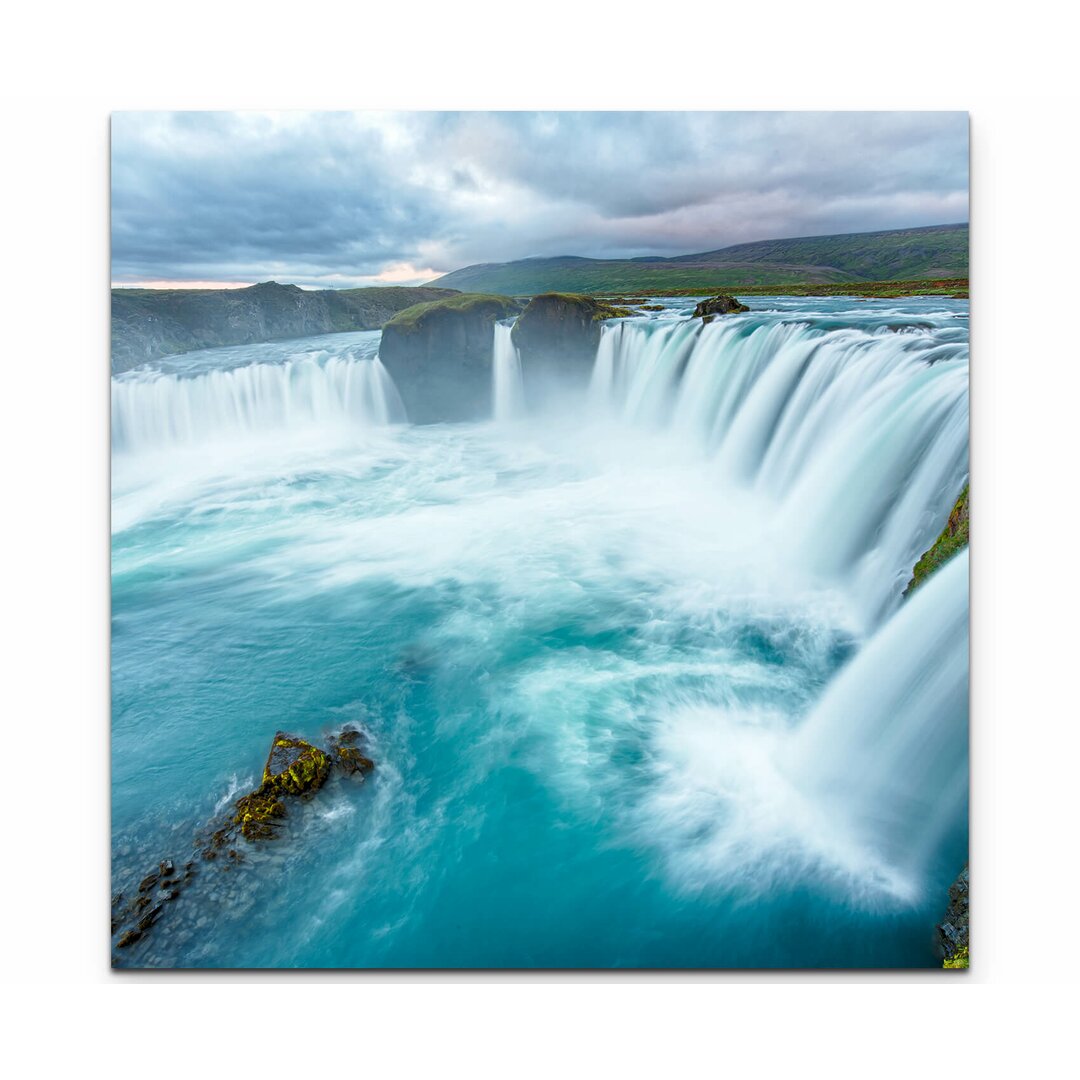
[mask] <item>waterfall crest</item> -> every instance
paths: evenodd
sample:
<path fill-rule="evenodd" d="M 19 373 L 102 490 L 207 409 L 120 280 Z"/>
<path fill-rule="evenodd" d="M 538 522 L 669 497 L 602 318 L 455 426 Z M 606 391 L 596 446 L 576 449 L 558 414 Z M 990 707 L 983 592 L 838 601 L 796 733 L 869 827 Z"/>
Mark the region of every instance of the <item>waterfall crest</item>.
<path fill-rule="evenodd" d="M 113 446 L 118 452 L 186 445 L 270 432 L 308 428 L 363 429 L 406 420 L 405 411 L 391 377 L 378 358 L 357 359 L 315 354 L 277 363 L 257 363 L 226 370 L 213 370 L 191 377 L 152 371 L 135 371 L 113 379 L 111 405 Z"/>
<path fill-rule="evenodd" d="M 755 491 L 773 505 L 777 538 L 801 567 L 826 577 L 845 578 L 855 592 L 861 617 L 872 626 L 895 604 L 913 564 L 936 536 L 966 478 L 968 465 L 968 360 L 966 334 L 954 326 L 836 325 L 821 320 L 791 321 L 754 315 L 706 325 L 694 320 L 635 320 L 604 326 L 590 387 L 590 406 L 596 417 L 672 431 L 714 462 L 719 482 Z"/>

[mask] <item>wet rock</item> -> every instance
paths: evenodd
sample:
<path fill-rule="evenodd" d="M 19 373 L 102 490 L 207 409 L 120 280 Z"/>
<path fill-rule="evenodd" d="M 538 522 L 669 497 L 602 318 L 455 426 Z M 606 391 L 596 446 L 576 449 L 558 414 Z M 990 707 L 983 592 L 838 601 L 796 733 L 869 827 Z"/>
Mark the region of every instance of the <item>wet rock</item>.
<path fill-rule="evenodd" d="M 278 819 L 283 818 L 286 812 L 284 806 L 275 794 L 259 790 L 237 800 L 234 822 L 240 826 L 240 833 L 247 839 L 252 840 L 267 839 L 273 836 L 279 824 Z"/>
<path fill-rule="evenodd" d="M 326 751 L 308 741 L 281 731 L 276 733 L 267 757 L 260 787 L 235 801 L 229 816 L 208 826 L 217 830 L 196 838 L 202 860 L 213 862 L 224 849 L 228 862 L 221 870 L 228 871 L 246 861 L 244 853 L 233 845 L 239 836 L 253 842 L 274 836 L 286 814 L 285 800 L 296 797 L 310 797 L 318 791 L 334 767 L 346 775 L 361 776 L 375 766 L 356 746 L 364 737 L 359 729 L 350 726 L 328 740 Z M 196 863 L 192 859 L 185 862 L 182 878 L 178 878 L 175 861 L 164 858 L 158 868 L 139 883 L 137 897 L 126 909 L 115 913 L 112 922 L 112 933 L 119 931 L 125 922 L 138 920 L 135 926 L 121 935 L 117 948 L 132 945 L 156 924 L 166 907 L 181 896 L 181 888 L 196 874 Z M 228 895 L 233 905 L 243 902 L 243 893 L 235 889 Z M 211 902 L 221 901 L 223 894 L 216 889 L 208 894 Z M 114 908 L 120 908 L 124 894 L 118 893 L 113 898 Z"/>
<path fill-rule="evenodd" d="M 154 872 L 143 879 L 138 886 L 138 891 L 143 894 L 156 886 L 160 878 L 159 872 Z"/>
<path fill-rule="evenodd" d="M 332 762 L 346 775 L 363 780 L 363 775 L 374 768 L 374 763 L 359 750 L 356 745 L 363 737 L 359 729 L 350 726 L 345 728 L 338 734 L 329 738 L 327 744 Z"/>
<path fill-rule="evenodd" d="M 511 297 L 488 294 L 461 294 L 438 301 L 419 304 L 399 312 L 384 326 L 378 354 L 398 388 L 410 420 L 415 423 L 488 419 L 491 414 L 491 386 L 495 322 L 517 315 L 522 305 Z"/>
<path fill-rule="evenodd" d="M 136 928 L 141 932 L 147 931 L 159 918 L 163 910 L 163 904 L 158 904 L 149 910 L 139 921 Z"/>
<path fill-rule="evenodd" d="M 275 736 L 264 770 L 262 790 L 284 794 L 299 795 L 315 791 L 322 784 L 330 770 L 330 761 L 325 753 L 307 741 L 279 731 Z"/>
<path fill-rule="evenodd" d="M 730 295 L 719 294 L 711 298 L 699 302 L 695 308 L 694 317 L 700 317 L 706 322 L 711 322 L 715 316 L 749 311 L 749 308 Z"/>
<path fill-rule="evenodd" d="M 943 921 L 937 928 L 939 940 L 944 956 L 943 967 L 948 968 L 967 968 L 969 964 L 969 926 L 968 917 L 969 895 L 969 872 L 966 864 L 949 890 L 949 902 Z"/>

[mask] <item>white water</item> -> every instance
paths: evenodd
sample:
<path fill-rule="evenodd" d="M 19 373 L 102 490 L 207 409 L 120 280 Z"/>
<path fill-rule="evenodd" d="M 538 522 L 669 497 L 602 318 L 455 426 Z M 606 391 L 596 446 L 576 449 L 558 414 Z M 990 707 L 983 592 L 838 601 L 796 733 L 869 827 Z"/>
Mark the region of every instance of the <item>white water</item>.
<path fill-rule="evenodd" d="M 302 429 L 361 429 L 405 421 L 405 410 L 390 376 L 378 358 L 357 359 L 314 353 L 278 363 L 255 363 L 227 370 L 213 370 L 189 377 L 152 370 L 137 370 L 112 379 L 112 425 L 114 450 L 129 451 L 197 444 L 252 435 Z"/>
<path fill-rule="evenodd" d="M 495 327 L 492 384 L 494 423 L 376 427 L 404 416 L 371 337 L 213 351 L 114 379 L 114 669 L 117 819 L 138 835 L 157 796 L 161 760 L 200 798 L 207 778 L 182 752 L 196 732 L 222 741 L 214 756 L 243 768 L 274 710 L 317 726 L 356 701 L 382 743 L 373 791 L 388 807 L 375 836 L 367 809 L 336 829 L 324 858 L 280 885 L 279 915 L 340 904 L 341 935 L 319 946 L 280 936 L 277 918 L 255 943 L 223 922 L 203 961 L 243 963 L 584 963 L 644 961 L 661 965 L 928 962 L 946 887 L 964 858 L 966 815 L 966 554 L 941 570 L 908 601 L 899 600 L 913 563 L 937 533 L 967 475 L 967 348 L 962 318 L 837 305 L 755 312 L 708 325 L 670 315 L 604 328 L 587 402 L 567 391 L 562 407 L 530 422 L 520 396 L 521 367 L 505 326 Z M 905 949 L 853 954 L 851 944 L 886 941 L 904 918 L 917 929 Z M 815 934 L 840 926 L 842 942 L 815 952 Z M 251 642 L 258 664 L 235 663 L 240 642 Z M 371 920 L 391 929 L 375 944 Z"/>
<path fill-rule="evenodd" d="M 705 325 L 691 321 L 633 321 L 604 326 L 590 389 L 590 404 L 597 415 L 672 431 L 713 462 L 720 487 L 755 491 L 772 509 L 778 540 L 801 568 L 849 587 L 863 622 L 872 627 L 897 603 L 913 564 L 937 534 L 967 475 L 968 408 L 966 343 L 949 340 L 950 333 L 896 333 L 880 326 L 823 328 L 810 323 L 746 318 Z"/>
<path fill-rule="evenodd" d="M 524 392 L 520 357 L 511 339 L 512 324 L 496 323 L 494 329 L 493 364 L 492 372 L 493 382 L 493 416 L 496 421 L 501 422 L 517 419 L 524 415 Z"/>
<path fill-rule="evenodd" d="M 865 646 L 831 684 L 788 748 L 787 765 L 809 797 L 846 825 L 857 844 L 898 877 L 915 882 L 945 841 L 965 832 L 968 789 L 969 558 L 966 549 L 931 576 Z"/>

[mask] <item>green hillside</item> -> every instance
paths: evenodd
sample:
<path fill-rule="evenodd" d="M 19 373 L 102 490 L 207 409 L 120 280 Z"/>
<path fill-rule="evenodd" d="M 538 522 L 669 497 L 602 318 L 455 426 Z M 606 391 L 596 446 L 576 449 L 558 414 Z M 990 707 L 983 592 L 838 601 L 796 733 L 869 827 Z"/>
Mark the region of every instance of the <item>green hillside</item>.
<path fill-rule="evenodd" d="M 968 225 L 958 224 L 911 229 L 763 241 L 736 245 L 714 251 L 669 258 L 642 258 L 623 260 L 601 260 L 570 256 L 528 259 L 505 263 L 477 264 L 446 275 L 429 284 L 471 292 L 491 292 L 512 295 L 531 295 L 552 290 L 585 293 L 620 293 L 711 292 L 723 288 L 845 283 L 875 281 L 967 278 L 968 274 Z"/>

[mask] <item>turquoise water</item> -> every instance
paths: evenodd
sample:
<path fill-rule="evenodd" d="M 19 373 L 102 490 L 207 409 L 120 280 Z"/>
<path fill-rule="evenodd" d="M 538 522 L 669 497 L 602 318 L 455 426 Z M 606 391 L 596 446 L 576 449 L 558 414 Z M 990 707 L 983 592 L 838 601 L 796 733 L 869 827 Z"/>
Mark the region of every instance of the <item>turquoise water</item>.
<path fill-rule="evenodd" d="M 724 450 L 686 437 L 676 402 L 646 423 L 592 402 L 510 424 L 412 426 L 334 393 L 376 387 L 371 336 L 355 335 L 204 353 L 114 379 L 112 832 L 114 888 L 127 890 L 162 858 L 188 859 L 197 830 L 257 781 L 271 737 L 279 727 L 313 739 L 352 721 L 364 729 L 377 768 L 364 785 L 336 779 L 308 803 L 294 803 L 281 838 L 246 849 L 242 866 L 206 864 L 145 940 L 119 956 L 121 965 L 156 967 L 664 967 L 938 966 L 933 930 L 966 847 L 962 805 L 930 849 L 910 858 L 861 829 L 860 805 L 837 810 L 791 748 L 829 687 L 889 625 L 899 599 L 868 598 L 855 564 L 905 560 L 939 530 L 966 467 L 966 307 L 954 301 L 889 302 L 779 301 L 753 325 L 767 330 L 800 315 L 798 334 L 819 335 L 793 379 L 803 386 L 833 338 L 857 330 L 874 348 L 910 338 L 924 353 L 884 360 L 925 423 L 903 423 L 881 452 L 880 475 L 891 476 L 904 452 L 921 463 L 954 416 L 917 388 L 928 373 L 964 410 L 963 455 L 925 479 L 926 498 L 900 523 L 884 509 L 848 575 L 824 567 L 813 544 L 793 548 L 791 520 L 816 459 L 804 448 L 805 469 L 768 467 L 768 437 L 760 448 L 761 472 L 784 480 L 757 484 L 723 470 Z M 837 397 L 845 415 L 876 407 L 882 379 Z M 910 834 L 932 810 L 907 790 L 900 829 Z M 278 378 L 289 361 L 305 392 L 280 400 Z M 118 420 L 118 407 L 151 418 L 137 440 Z M 906 638 L 919 639 L 938 611 L 930 595 Z M 941 722 L 966 728 L 966 703 L 951 695 Z M 828 395 L 821 387 L 804 402 L 814 432 Z M 177 422 L 177 394 L 202 411 L 193 428 Z M 646 333 L 664 332 L 675 311 L 648 321 Z M 207 421 L 206 402 L 221 399 L 233 405 Z M 735 405 L 738 416 L 755 407 L 752 391 Z M 909 320 L 909 334 L 881 326 Z"/>

